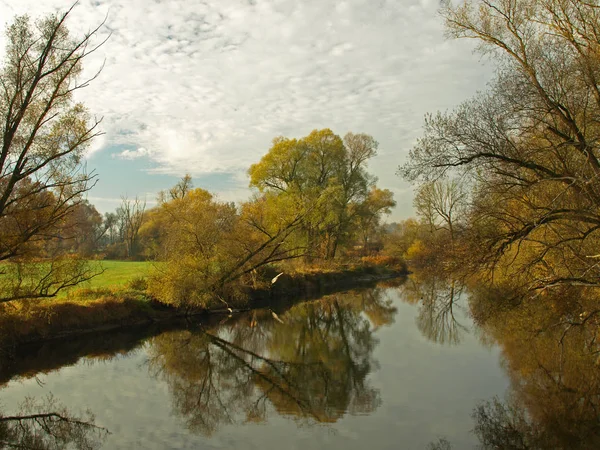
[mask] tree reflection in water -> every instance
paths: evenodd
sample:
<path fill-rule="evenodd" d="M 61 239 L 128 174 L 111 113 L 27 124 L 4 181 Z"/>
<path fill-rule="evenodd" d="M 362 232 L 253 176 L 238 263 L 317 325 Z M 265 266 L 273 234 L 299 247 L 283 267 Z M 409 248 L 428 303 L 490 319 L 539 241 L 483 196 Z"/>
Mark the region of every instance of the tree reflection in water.
<path fill-rule="evenodd" d="M 479 406 L 474 413 L 476 424 L 475 431 L 485 448 L 510 448 L 498 446 L 512 444 L 511 448 L 576 449 L 600 448 L 600 347 L 598 342 L 600 322 L 594 312 L 598 307 L 597 293 L 589 289 L 565 288 L 530 298 L 522 298 L 519 303 L 505 301 L 512 297 L 503 293 L 480 290 L 473 293 L 471 300 L 473 310 L 488 338 L 498 343 L 503 353 L 503 362 L 511 381 L 511 392 L 504 404 L 496 399 Z"/>
<path fill-rule="evenodd" d="M 14 415 L 0 415 L 0 449 L 9 448 L 45 450 L 58 450 L 67 449 L 90 450 L 100 447 L 109 431 L 94 424 L 94 418 L 91 412 L 87 411 L 82 417 L 76 417 L 56 401 L 53 397 L 49 396 L 42 401 L 36 401 L 30 398 L 26 399 L 21 406 L 19 412 Z"/>
<path fill-rule="evenodd" d="M 478 285 L 468 289 L 470 311 L 481 332 L 481 337 L 485 342 L 498 345 L 502 352 L 502 363 L 510 379 L 510 389 L 504 401 L 494 398 L 479 405 L 473 410 L 474 429 L 483 449 L 600 449 L 600 322 L 598 293 L 591 289 L 572 287 L 543 292 L 535 296 L 519 296 L 507 290 Z M 429 312 L 418 315 L 420 324 L 437 324 L 438 320 L 424 320 L 420 317 L 436 317 L 437 312 L 445 310 L 455 288 L 452 284 L 444 289 L 435 289 L 437 279 L 426 280 L 420 273 L 419 289 L 412 288 L 413 301 L 422 298 L 421 308 Z M 430 449 L 451 449 L 448 441 L 442 439 L 430 445 Z M 443 342 L 437 331 L 431 331 L 428 325 L 423 333 L 437 342 Z M 442 327 L 435 325 L 431 329 L 453 330 L 452 326 Z M 431 307 L 432 298 L 442 306 Z"/>
<path fill-rule="evenodd" d="M 422 269 L 412 274 L 405 284 L 401 285 L 402 298 L 411 303 L 418 305 L 419 311 L 416 322 L 417 327 L 426 338 L 435 343 L 453 345 L 458 345 L 461 341 L 463 334 L 468 332 L 468 328 L 460 323 L 457 317 L 458 302 L 464 291 L 464 284 L 450 276 L 444 275 L 444 271 L 426 270 Z"/>
<path fill-rule="evenodd" d="M 268 310 L 255 311 L 247 315 L 230 319 L 219 327 L 170 332 L 152 339 L 150 346 L 150 367 L 154 374 L 167 382 L 172 395 L 174 412 L 185 420 L 189 429 L 209 436 L 222 425 L 242 421 L 264 421 L 272 410 L 302 420 L 321 422 L 335 422 L 347 412 L 353 414 L 368 414 L 380 405 L 379 392 L 368 384 L 367 375 L 378 365 L 371 357 L 377 341 L 373 333 L 374 327 L 392 324 L 396 310 L 380 288 L 366 291 L 357 291 L 326 297 L 316 301 L 299 304 L 280 314 L 283 324 L 274 320 Z"/>

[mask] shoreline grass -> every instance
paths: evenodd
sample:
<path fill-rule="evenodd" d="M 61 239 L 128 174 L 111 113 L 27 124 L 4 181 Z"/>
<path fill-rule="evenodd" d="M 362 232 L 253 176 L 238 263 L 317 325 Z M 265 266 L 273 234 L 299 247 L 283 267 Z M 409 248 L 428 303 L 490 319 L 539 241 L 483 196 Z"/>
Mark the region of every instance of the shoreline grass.
<path fill-rule="evenodd" d="M 187 310 L 170 307 L 156 301 L 148 296 L 143 287 L 136 287 L 135 280 L 151 274 L 154 264 L 146 262 L 107 261 L 105 272 L 89 283 L 70 289 L 65 295 L 52 299 L 11 302 L 0 305 L 0 351 L 17 347 L 24 343 L 35 342 L 98 331 L 104 331 L 165 320 L 188 314 Z M 288 297 L 302 298 L 308 295 L 315 295 L 332 289 L 343 290 L 360 284 L 403 275 L 407 273 L 405 269 L 380 266 L 369 260 L 368 264 L 350 268 L 301 270 L 296 272 L 288 273 L 269 289 L 250 290 L 250 303 L 243 306 L 251 308 Z M 216 312 L 210 308 L 194 310 L 194 314 Z"/>

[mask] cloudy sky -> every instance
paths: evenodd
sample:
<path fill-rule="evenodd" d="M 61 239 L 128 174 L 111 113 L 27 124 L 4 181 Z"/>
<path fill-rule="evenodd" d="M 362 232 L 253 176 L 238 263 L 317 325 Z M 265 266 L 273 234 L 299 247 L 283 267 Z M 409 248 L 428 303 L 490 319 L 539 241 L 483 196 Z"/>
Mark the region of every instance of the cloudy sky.
<path fill-rule="evenodd" d="M 402 219 L 412 215 L 412 188 L 394 174 L 421 132 L 424 113 L 452 108 L 485 86 L 493 69 L 472 52 L 473 42 L 445 40 L 442 21 L 437 13 L 439 0 L 205 0 L 80 0 L 70 17 L 69 26 L 74 33 L 87 32 L 108 17 L 97 41 L 110 34 L 109 40 L 86 62 L 86 72 L 92 73 L 105 63 L 101 76 L 79 95 L 93 114 L 103 118 L 102 127 L 105 134 L 94 143 L 86 165 L 97 172 L 100 180 L 88 197 L 102 213 L 116 208 L 121 195 L 146 197 L 150 203 L 158 191 L 174 184 L 184 173 L 191 173 L 195 185 L 217 193 L 222 200 L 243 201 L 249 194 L 246 169 L 268 151 L 273 136 L 302 137 L 315 128 L 330 128 L 340 136 L 349 131 L 371 133 L 380 144 L 378 156 L 371 161 L 370 169 L 379 179 L 379 186 L 394 191 L 398 205 L 390 220 Z M 32 18 L 70 7 L 72 0 L 0 0 L 0 17 L 8 24 L 14 15 L 28 13 Z"/>

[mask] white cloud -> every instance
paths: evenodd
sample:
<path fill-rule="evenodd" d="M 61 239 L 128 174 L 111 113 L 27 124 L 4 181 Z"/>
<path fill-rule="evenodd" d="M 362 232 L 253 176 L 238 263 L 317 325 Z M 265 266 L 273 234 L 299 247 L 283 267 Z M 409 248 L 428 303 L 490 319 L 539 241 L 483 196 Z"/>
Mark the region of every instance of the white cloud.
<path fill-rule="evenodd" d="M 88 62 L 86 69 L 90 74 L 106 60 L 102 76 L 81 93 L 81 98 L 95 114 L 103 116 L 104 139 L 91 150 L 97 152 L 114 145 L 137 149 L 121 152 L 121 159 L 148 158 L 155 163 L 154 172 L 172 174 L 230 172 L 242 174 L 267 151 L 271 139 L 277 135 L 303 136 L 315 128 L 329 127 L 341 134 L 349 130 L 373 134 L 381 144 L 381 152 L 371 166 L 385 187 L 403 186 L 393 173 L 420 132 L 424 112 L 452 107 L 483 85 L 489 73 L 471 53 L 472 43 L 444 40 L 442 22 L 436 12 L 438 2 L 422 0 L 371 0 L 300 2 L 293 0 L 212 0 L 205 2 L 185 0 L 81 0 L 69 24 L 75 33 L 89 30 L 108 14 L 107 26 L 99 40 L 110 31 L 110 39 Z M 0 2 L 0 16 L 26 12 L 33 16 L 70 5 L 72 0 L 25 0 Z"/>
<path fill-rule="evenodd" d="M 151 152 L 143 147 L 141 147 L 135 150 L 125 150 L 119 153 L 112 155 L 115 157 L 126 160 L 133 160 L 147 156 L 149 156 Z"/>

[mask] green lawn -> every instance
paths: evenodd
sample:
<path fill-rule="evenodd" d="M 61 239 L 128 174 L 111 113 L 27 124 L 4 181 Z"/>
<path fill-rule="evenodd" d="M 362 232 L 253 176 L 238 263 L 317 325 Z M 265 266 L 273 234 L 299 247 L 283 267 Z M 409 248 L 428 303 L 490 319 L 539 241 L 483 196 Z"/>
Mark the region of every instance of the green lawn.
<path fill-rule="evenodd" d="M 149 262 L 110 261 L 103 261 L 93 262 L 93 264 L 99 263 L 105 272 L 93 278 L 89 281 L 78 285 L 77 288 L 105 288 L 126 286 L 127 282 L 136 277 L 147 277 L 153 269 L 153 263 Z"/>

